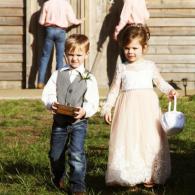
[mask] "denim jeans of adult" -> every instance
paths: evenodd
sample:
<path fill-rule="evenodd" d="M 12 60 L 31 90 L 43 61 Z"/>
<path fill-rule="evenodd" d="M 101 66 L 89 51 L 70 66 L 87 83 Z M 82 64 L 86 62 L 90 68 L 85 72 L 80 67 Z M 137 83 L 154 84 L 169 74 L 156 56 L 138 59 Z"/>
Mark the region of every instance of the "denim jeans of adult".
<path fill-rule="evenodd" d="M 59 181 L 65 177 L 67 169 L 66 171 L 65 167 L 67 166 L 67 160 L 70 168 L 69 179 L 71 192 L 84 192 L 85 190 L 85 186 L 86 164 L 86 159 L 84 149 L 84 143 L 86 135 L 87 127 L 87 120 L 85 119 L 78 122 L 63 127 L 58 125 L 54 122 L 52 129 L 51 142 L 51 148 L 49 154 L 51 165 L 51 170 L 55 179 L 55 181 Z M 65 155 L 67 151 L 68 157 L 67 159 Z"/>
<path fill-rule="evenodd" d="M 56 69 L 59 69 L 64 66 L 64 51 L 66 34 L 65 30 L 62 29 L 57 27 L 46 27 L 46 35 L 42 52 L 39 64 L 39 70 L 38 83 L 45 83 L 45 77 L 48 65 L 48 64 L 54 44 L 55 44 L 56 52 Z"/>

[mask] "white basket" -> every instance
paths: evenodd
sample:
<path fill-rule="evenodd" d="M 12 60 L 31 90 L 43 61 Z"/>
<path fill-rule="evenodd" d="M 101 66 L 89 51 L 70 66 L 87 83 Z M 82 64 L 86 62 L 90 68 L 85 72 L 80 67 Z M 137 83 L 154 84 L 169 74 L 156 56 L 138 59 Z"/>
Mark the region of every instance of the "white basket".
<path fill-rule="evenodd" d="M 166 112 L 162 115 L 161 119 L 161 123 L 162 127 L 168 136 L 169 135 L 174 135 L 181 132 L 183 130 L 185 122 L 185 117 L 183 113 L 176 110 L 177 104 L 177 99 L 175 95 L 174 98 L 174 107 L 172 112 L 171 109 L 171 101 L 169 101 L 168 108 L 168 112 Z"/>

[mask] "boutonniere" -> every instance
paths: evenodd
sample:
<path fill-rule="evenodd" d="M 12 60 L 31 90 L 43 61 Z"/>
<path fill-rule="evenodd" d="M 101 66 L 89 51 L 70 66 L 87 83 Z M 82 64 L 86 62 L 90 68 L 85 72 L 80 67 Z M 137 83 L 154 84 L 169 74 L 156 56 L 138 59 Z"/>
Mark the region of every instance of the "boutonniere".
<path fill-rule="evenodd" d="M 88 71 L 83 72 L 85 73 L 80 74 L 82 79 L 83 80 L 87 80 L 91 79 L 90 72 Z"/>

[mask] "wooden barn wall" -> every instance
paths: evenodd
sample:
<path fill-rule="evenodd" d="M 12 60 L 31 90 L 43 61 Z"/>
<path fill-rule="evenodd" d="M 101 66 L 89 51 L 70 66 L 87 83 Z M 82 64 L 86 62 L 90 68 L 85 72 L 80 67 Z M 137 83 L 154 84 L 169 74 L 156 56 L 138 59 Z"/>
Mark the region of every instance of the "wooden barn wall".
<path fill-rule="evenodd" d="M 21 88 L 24 84 L 25 79 L 24 78 L 24 69 L 25 71 L 24 62 L 25 59 L 24 54 L 24 46 L 23 48 L 24 40 L 24 5 L 23 0 L 1 0 L 0 3 L 0 89 L 5 88 Z"/>
<path fill-rule="evenodd" d="M 45 33 L 44 29 L 38 22 L 42 6 L 45 1 L 46 0 L 26 0 L 26 30 L 27 34 L 26 39 L 26 87 L 29 88 L 35 88 L 37 83 L 37 79 L 39 66 L 39 61 L 44 41 L 44 37 Z M 85 10 L 86 8 L 85 3 L 86 5 L 86 0 L 69 0 L 78 18 L 85 18 L 86 11 Z M 47 76 L 47 80 L 51 74 L 55 69 L 56 65 L 55 51 L 55 47 L 53 53 L 51 57 L 48 67 Z M 77 33 L 86 33 L 86 23 L 87 19 L 81 26 L 71 30 L 68 34 Z"/>
<path fill-rule="evenodd" d="M 178 86 L 183 89 L 183 85 L 181 81 L 184 77 L 188 79 L 188 88 L 195 88 L 195 21 L 195 0 L 172 0 L 174 1 L 166 0 L 148 0 L 148 7 L 151 14 L 151 17 L 148 23 L 151 30 L 151 36 L 149 53 L 147 58 L 154 60 L 157 64 L 161 71 L 165 79 L 169 81 L 173 80 Z"/>
<path fill-rule="evenodd" d="M 181 81 L 184 77 L 188 79 L 188 84 L 187 88 L 195 88 L 195 15 L 195 0 L 146 0 L 149 11 L 151 16 L 148 22 L 151 32 L 151 38 L 149 42 L 150 46 L 146 58 L 155 61 L 165 79 L 168 81 L 172 80 L 179 87 L 183 89 L 183 86 Z M 89 25 L 90 27 L 90 36 L 91 40 L 98 40 L 92 42 L 92 56 L 90 64 L 93 64 L 96 60 L 96 75 L 100 87 L 104 88 L 111 82 L 115 65 L 117 54 L 117 48 L 111 37 L 114 28 L 114 24 L 121 9 L 121 0 L 115 0 L 115 4 L 110 8 L 106 0 L 95 0 L 90 2 L 91 5 L 90 10 L 94 10 L 90 12 L 91 20 Z M 103 51 L 97 54 L 96 50 L 97 46 L 97 42 L 99 42 Z M 93 16 L 95 12 L 97 16 Z"/>
<path fill-rule="evenodd" d="M 146 0 L 151 16 L 148 24 L 151 30 L 151 35 L 149 51 L 146 57 L 156 62 L 165 79 L 169 81 L 173 80 L 180 88 L 183 88 L 181 81 L 184 77 L 188 79 L 188 88 L 195 88 L 195 21 L 195 0 Z M 33 88 L 36 86 L 38 70 L 38 62 L 43 44 L 44 34 L 44 29 L 38 23 L 40 10 L 44 0 L 0 0 L 0 88 L 23 88 L 21 87 Z M 110 7 L 109 0 L 69 0 L 72 5 L 77 17 L 85 18 L 84 23 L 79 27 L 70 31 L 69 34 L 76 33 L 84 33 L 89 36 L 91 43 L 89 59 L 86 63 L 88 70 L 95 64 L 95 73 L 100 88 L 107 88 L 112 79 L 116 64 L 119 60 L 118 53 L 119 52 L 116 44 L 112 39 L 112 33 L 121 11 L 123 0 L 115 0 L 115 4 Z M 55 55 L 53 55 L 53 60 L 50 61 L 50 65 L 48 73 L 48 77 L 55 68 Z M 97 52 L 98 46 L 101 52 Z"/>

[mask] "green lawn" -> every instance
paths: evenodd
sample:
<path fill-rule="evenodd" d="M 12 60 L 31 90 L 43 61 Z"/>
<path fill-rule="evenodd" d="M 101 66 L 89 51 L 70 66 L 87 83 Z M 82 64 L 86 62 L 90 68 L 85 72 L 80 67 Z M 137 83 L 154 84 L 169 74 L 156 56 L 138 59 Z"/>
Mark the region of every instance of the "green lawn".
<path fill-rule="evenodd" d="M 50 184 L 50 169 L 48 157 L 50 130 L 52 122 L 52 114 L 46 110 L 40 101 L 32 100 L 17 100 L 3 101 L 0 101 L 0 195 L 56 195 L 66 194 L 66 192 L 59 192 Z M 184 112 L 186 117 L 186 123 L 184 131 L 180 134 L 169 138 L 172 163 L 172 174 L 165 186 L 158 186 L 153 189 L 149 190 L 141 186 L 139 192 L 132 192 L 127 188 L 118 187 L 112 188 L 106 187 L 104 179 L 106 168 L 108 150 L 109 130 L 109 126 L 105 124 L 102 118 L 97 115 L 90 119 L 89 124 L 88 136 L 86 140 L 86 150 L 88 162 L 87 178 L 86 176 L 88 194 L 92 195 L 101 194 L 107 195 L 112 194 L 141 194 L 186 195 L 191 195 L 195 194 L 195 96 L 179 99 L 178 109 Z M 161 98 L 161 104 L 164 111 L 168 102 L 163 98 Z"/>

